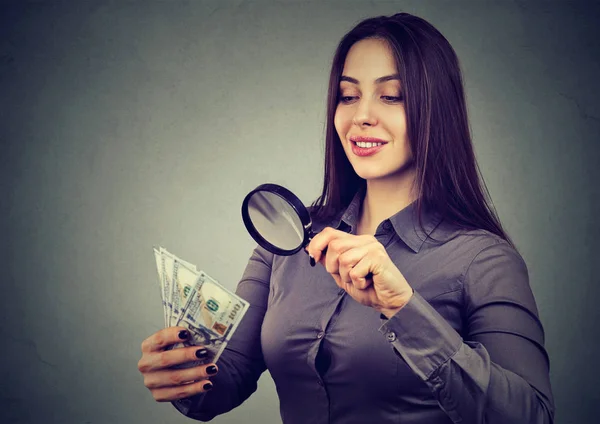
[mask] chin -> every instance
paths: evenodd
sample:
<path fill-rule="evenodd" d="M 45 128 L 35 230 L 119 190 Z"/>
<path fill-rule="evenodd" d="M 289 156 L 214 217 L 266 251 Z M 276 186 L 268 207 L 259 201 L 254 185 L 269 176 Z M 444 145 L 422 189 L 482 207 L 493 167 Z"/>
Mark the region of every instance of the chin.
<path fill-rule="evenodd" d="M 361 178 L 365 180 L 373 180 L 382 179 L 397 174 L 394 172 L 386 172 L 380 169 L 379 170 L 375 169 L 361 169 L 360 168 L 354 168 L 357 175 Z"/>
<path fill-rule="evenodd" d="M 366 171 L 360 172 L 359 170 L 355 170 L 356 174 L 361 178 L 365 180 L 375 180 L 383 178 L 390 174 L 379 172 Z"/>
<path fill-rule="evenodd" d="M 415 170 L 414 163 L 412 160 L 400 166 L 389 169 L 381 169 L 381 167 L 369 166 L 353 166 L 354 170 L 359 177 L 365 180 L 383 180 L 391 178 L 396 179 L 403 179 L 406 177 L 414 177 L 414 172 Z"/>

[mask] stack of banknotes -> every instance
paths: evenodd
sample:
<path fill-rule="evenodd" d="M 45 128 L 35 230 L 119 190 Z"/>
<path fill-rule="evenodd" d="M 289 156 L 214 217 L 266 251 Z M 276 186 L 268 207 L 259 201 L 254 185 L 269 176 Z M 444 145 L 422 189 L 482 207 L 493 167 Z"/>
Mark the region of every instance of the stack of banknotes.
<path fill-rule="evenodd" d="M 194 345 L 205 347 L 209 352 L 208 357 L 201 363 L 216 363 L 241 320 L 250 304 L 221 285 L 202 270 L 198 270 L 196 266 L 177 257 L 160 246 L 154 249 L 164 313 L 165 327 L 176 326 L 182 326 L 189 329 L 190 337 L 184 342 L 171 348 Z M 199 362 L 185 365 L 196 366 Z"/>

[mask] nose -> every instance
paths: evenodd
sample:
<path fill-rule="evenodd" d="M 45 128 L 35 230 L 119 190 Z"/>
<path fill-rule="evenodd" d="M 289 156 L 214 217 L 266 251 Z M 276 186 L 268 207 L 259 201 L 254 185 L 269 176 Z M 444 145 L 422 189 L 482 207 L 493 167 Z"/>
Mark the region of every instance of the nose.
<path fill-rule="evenodd" d="M 360 127 L 369 126 L 373 126 L 377 124 L 377 120 L 373 112 L 372 106 L 367 98 L 363 98 L 359 103 L 353 118 L 353 124 Z"/>

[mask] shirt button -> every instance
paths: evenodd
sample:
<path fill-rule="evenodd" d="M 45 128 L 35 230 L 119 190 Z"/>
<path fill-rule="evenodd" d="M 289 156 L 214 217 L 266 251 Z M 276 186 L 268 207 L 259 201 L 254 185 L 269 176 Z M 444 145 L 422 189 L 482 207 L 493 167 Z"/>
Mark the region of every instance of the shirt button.
<path fill-rule="evenodd" d="M 320 332 L 317 334 L 317 338 L 319 339 L 323 338 L 324 334 L 324 332 Z"/>
<path fill-rule="evenodd" d="M 383 226 L 384 230 L 388 231 L 392 229 L 392 225 L 391 222 L 387 221 L 385 222 L 384 222 Z"/>
<path fill-rule="evenodd" d="M 395 332 L 391 331 L 386 334 L 386 336 L 388 341 L 390 342 L 394 342 L 396 340 L 396 336 Z"/>
<path fill-rule="evenodd" d="M 321 379 L 317 379 L 317 381 L 318 385 L 323 386 L 323 383 Z"/>

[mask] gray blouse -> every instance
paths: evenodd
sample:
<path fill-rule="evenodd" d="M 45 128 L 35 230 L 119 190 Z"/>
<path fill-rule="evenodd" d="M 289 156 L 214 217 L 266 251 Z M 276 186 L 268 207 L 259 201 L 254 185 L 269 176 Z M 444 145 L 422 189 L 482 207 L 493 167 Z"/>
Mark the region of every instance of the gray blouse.
<path fill-rule="evenodd" d="M 554 403 L 549 378 L 549 359 L 544 346 L 544 333 L 530 285 L 526 266 L 520 255 L 505 241 L 483 230 L 462 230 L 447 224 L 434 214 L 425 213 L 420 228 L 413 203 L 379 225 L 375 235 L 414 290 L 414 295 L 405 307 L 388 320 L 374 309 L 358 303 L 338 287 L 322 265 L 312 268 L 304 251 L 288 257 L 274 255 L 259 247 L 253 252 L 236 292 L 250 302 L 251 306 L 218 362 L 219 372 L 212 380 L 214 387 L 209 393 L 174 402 L 175 407 L 190 418 L 206 421 L 239 405 L 255 391 L 260 374 L 268 369 L 276 385 L 282 420 L 285 424 L 331 423 L 355 424 L 378 423 L 490 423 L 553 423 Z M 315 223 L 317 229 L 329 226 L 354 233 L 362 198 L 359 192 L 346 210 L 330 223 Z"/>

